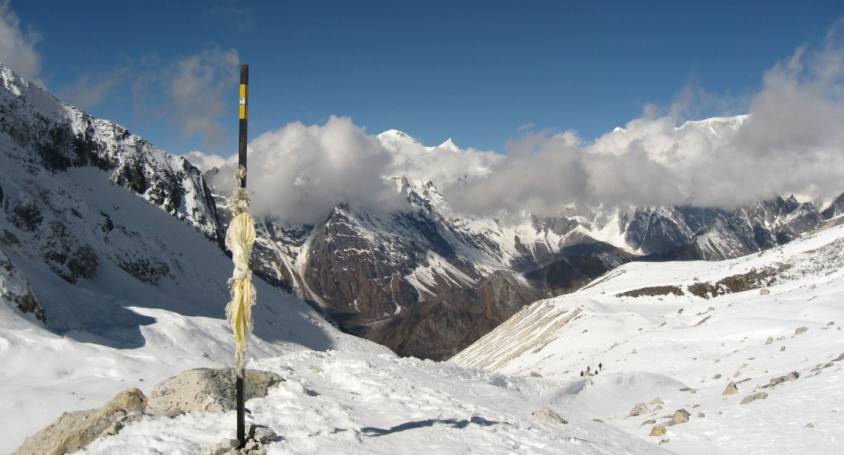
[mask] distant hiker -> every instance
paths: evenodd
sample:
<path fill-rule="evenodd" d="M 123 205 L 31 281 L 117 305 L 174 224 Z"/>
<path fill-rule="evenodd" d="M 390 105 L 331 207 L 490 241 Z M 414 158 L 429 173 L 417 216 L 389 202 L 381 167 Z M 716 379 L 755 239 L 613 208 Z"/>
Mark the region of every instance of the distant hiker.
<path fill-rule="evenodd" d="M 591 375 L 590 366 L 587 366 L 587 367 L 586 371 L 587 375 Z"/>
<path fill-rule="evenodd" d="M 580 376 L 583 377 L 584 375 L 584 370 L 580 370 Z"/>
<path fill-rule="evenodd" d="M 599 363 L 598 366 L 599 371 L 602 371 L 602 363 Z"/>

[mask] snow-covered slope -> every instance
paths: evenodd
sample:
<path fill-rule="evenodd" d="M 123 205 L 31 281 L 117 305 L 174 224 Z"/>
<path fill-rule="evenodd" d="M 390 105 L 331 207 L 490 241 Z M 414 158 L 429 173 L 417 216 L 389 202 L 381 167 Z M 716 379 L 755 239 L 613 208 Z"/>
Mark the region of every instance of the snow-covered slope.
<path fill-rule="evenodd" d="M 752 255 L 721 262 L 630 263 L 616 269 L 575 293 L 534 303 L 451 359 L 455 365 L 484 368 L 511 375 L 536 375 L 560 381 L 561 389 L 550 401 L 563 408 L 577 410 L 646 440 L 668 440 L 663 447 L 682 453 L 841 453 L 844 449 L 844 396 L 839 389 L 844 377 L 844 279 L 844 219 L 839 218 L 827 223 L 817 232 L 785 245 Z M 668 433 L 660 439 L 648 436 L 654 422 L 663 423 L 679 407 L 691 412 L 690 422 L 668 427 Z M 649 410 L 634 418 L 627 415 L 636 402 L 645 403 Z M 602 362 L 602 373 L 581 379 L 579 372 L 589 366 L 594 370 Z M 766 392 L 768 398 L 740 405 L 745 397 L 756 392 Z M 730 380 L 738 385 L 737 395 L 721 395 Z M 800 377 L 769 386 L 795 371 Z M 657 397 L 663 404 L 651 403 Z"/>
<path fill-rule="evenodd" d="M 113 123 L 89 117 L 0 67 L 0 323 L 0 453 L 8 453 L 27 436 L 66 411 L 94 407 L 126 387 L 154 383 L 190 366 L 222 366 L 232 363 L 231 338 L 223 309 L 229 297 L 226 282 L 231 273 L 231 262 L 216 244 L 217 233 L 216 214 L 198 170 L 183 159 L 168 155 Z M 250 356 L 257 358 L 303 349 L 365 349 L 371 352 L 385 352 L 384 348 L 339 332 L 301 301 L 258 280 L 259 301 Z"/>
<path fill-rule="evenodd" d="M 247 407 L 252 411 L 251 418 L 276 430 L 285 439 L 269 447 L 268 454 L 538 454 L 658 454 L 667 452 L 591 419 L 572 417 L 562 410 L 566 423 L 534 416 L 534 412 L 544 408 L 544 397 L 557 388 L 556 384 L 534 378 L 515 379 L 492 373 L 458 368 L 452 365 L 381 355 L 303 351 L 258 361 L 255 366 L 282 374 L 286 380 L 262 399 L 249 400 Z M 122 454 L 197 453 L 220 442 L 230 433 L 234 420 L 233 413 L 201 413 L 172 418 L 149 418 L 125 428 L 120 434 L 97 441 L 82 454 Z"/>

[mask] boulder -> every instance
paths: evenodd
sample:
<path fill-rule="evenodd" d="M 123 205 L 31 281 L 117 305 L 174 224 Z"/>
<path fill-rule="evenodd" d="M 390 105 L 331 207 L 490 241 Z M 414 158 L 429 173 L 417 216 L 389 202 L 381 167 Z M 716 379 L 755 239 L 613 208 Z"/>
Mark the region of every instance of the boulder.
<path fill-rule="evenodd" d="M 647 413 L 650 411 L 645 403 L 641 402 L 635 404 L 628 414 L 629 417 L 638 416 Z"/>
<path fill-rule="evenodd" d="M 688 411 L 682 408 L 675 411 L 671 419 L 671 424 L 674 425 L 683 423 L 688 422 L 690 415 Z"/>
<path fill-rule="evenodd" d="M 548 408 L 542 408 L 532 412 L 532 415 L 536 418 L 540 420 L 544 420 L 557 423 L 566 424 L 568 423 L 568 421 L 552 410 Z"/>
<path fill-rule="evenodd" d="M 650 431 L 650 436 L 654 436 L 656 437 L 665 435 L 667 433 L 667 429 L 665 425 L 661 424 L 658 424 L 653 426 L 651 432 Z"/>
<path fill-rule="evenodd" d="M 799 378 L 800 374 L 796 371 L 791 371 L 788 375 L 772 378 L 767 385 L 763 386 L 765 388 L 773 387 L 782 383 L 787 382 L 794 381 Z"/>
<path fill-rule="evenodd" d="M 738 393 L 737 385 L 732 381 L 730 381 L 725 388 L 722 393 L 722 395 L 732 395 Z"/>
<path fill-rule="evenodd" d="M 220 412 L 234 410 L 236 406 L 235 397 L 235 379 L 234 368 L 220 369 L 199 368 L 185 371 L 158 384 L 151 392 L 146 412 L 151 415 L 173 417 L 185 413 L 197 411 Z M 274 373 L 257 370 L 246 370 L 246 399 L 259 398 L 266 396 L 269 387 L 283 381 L 282 377 Z"/>
<path fill-rule="evenodd" d="M 766 399 L 769 395 L 765 392 L 758 392 L 756 393 L 750 394 L 743 398 L 740 404 L 747 404 L 760 399 Z"/>
<path fill-rule="evenodd" d="M 797 336 L 802 334 L 808 331 L 808 327 L 804 326 L 803 326 L 796 328 L 794 332 L 794 336 Z"/>
<path fill-rule="evenodd" d="M 99 437 L 116 434 L 128 423 L 138 419 L 143 415 L 147 401 L 143 393 L 138 388 L 130 388 L 119 393 L 105 405 L 98 409 L 71 412 L 65 413 L 54 422 L 42 430 L 28 437 L 24 442 L 13 454 L 17 455 L 58 455 L 75 452 L 85 447 Z"/>

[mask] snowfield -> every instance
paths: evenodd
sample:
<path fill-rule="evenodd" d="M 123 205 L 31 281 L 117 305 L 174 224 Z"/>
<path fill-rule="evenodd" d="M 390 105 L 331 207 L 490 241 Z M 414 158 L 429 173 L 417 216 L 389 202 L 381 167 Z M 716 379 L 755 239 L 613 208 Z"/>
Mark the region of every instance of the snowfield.
<path fill-rule="evenodd" d="M 485 368 L 515 377 L 534 375 L 559 382 L 561 390 L 547 398 L 547 404 L 575 416 L 597 418 L 614 427 L 678 453 L 709 454 L 844 453 L 844 332 L 840 329 L 844 321 L 844 228 L 839 217 L 818 232 L 772 250 L 732 260 L 716 262 L 629 263 L 607 274 L 575 293 L 534 303 L 451 359 L 451 363 L 465 367 Z M 670 420 L 673 413 L 682 408 L 691 414 L 688 422 L 666 427 L 668 433 L 658 437 L 648 436 L 653 426 Z M 580 370 L 600 363 L 605 367 L 599 375 L 580 378 Z M 743 398 L 761 391 L 768 397 L 741 405 Z M 644 403 L 647 410 L 636 416 L 627 416 L 637 403 Z M 731 380 L 739 391 L 733 395 L 721 394 Z M 800 377 L 784 378 L 795 371 Z"/>

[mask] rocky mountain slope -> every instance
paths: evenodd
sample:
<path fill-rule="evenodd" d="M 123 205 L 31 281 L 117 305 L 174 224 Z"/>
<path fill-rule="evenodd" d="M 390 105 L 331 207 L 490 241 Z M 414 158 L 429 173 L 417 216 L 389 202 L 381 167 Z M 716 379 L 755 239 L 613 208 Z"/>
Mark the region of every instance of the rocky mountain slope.
<path fill-rule="evenodd" d="M 576 292 L 532 304 L 451 359 L 450 363 L 518 376 L 532 376 L 559 381 L 560 387 L 549 396 L 553 403 L 568 409 L 588 405 L 588 416 L 678 453 L 788 453 L 801 450 L 813 453 L 836 453 L 842 451 L 840 411 L 844 398 L 836 386 L 844 377 L 844 308 L 841 304 L 844 263 L 844 218 L 838 217 L 787 245 L 724 262 L 627 263 Z M 579 376 L 582 369 L 595 370 L 600 362 L 604 368 L 596 375 Z"/>

